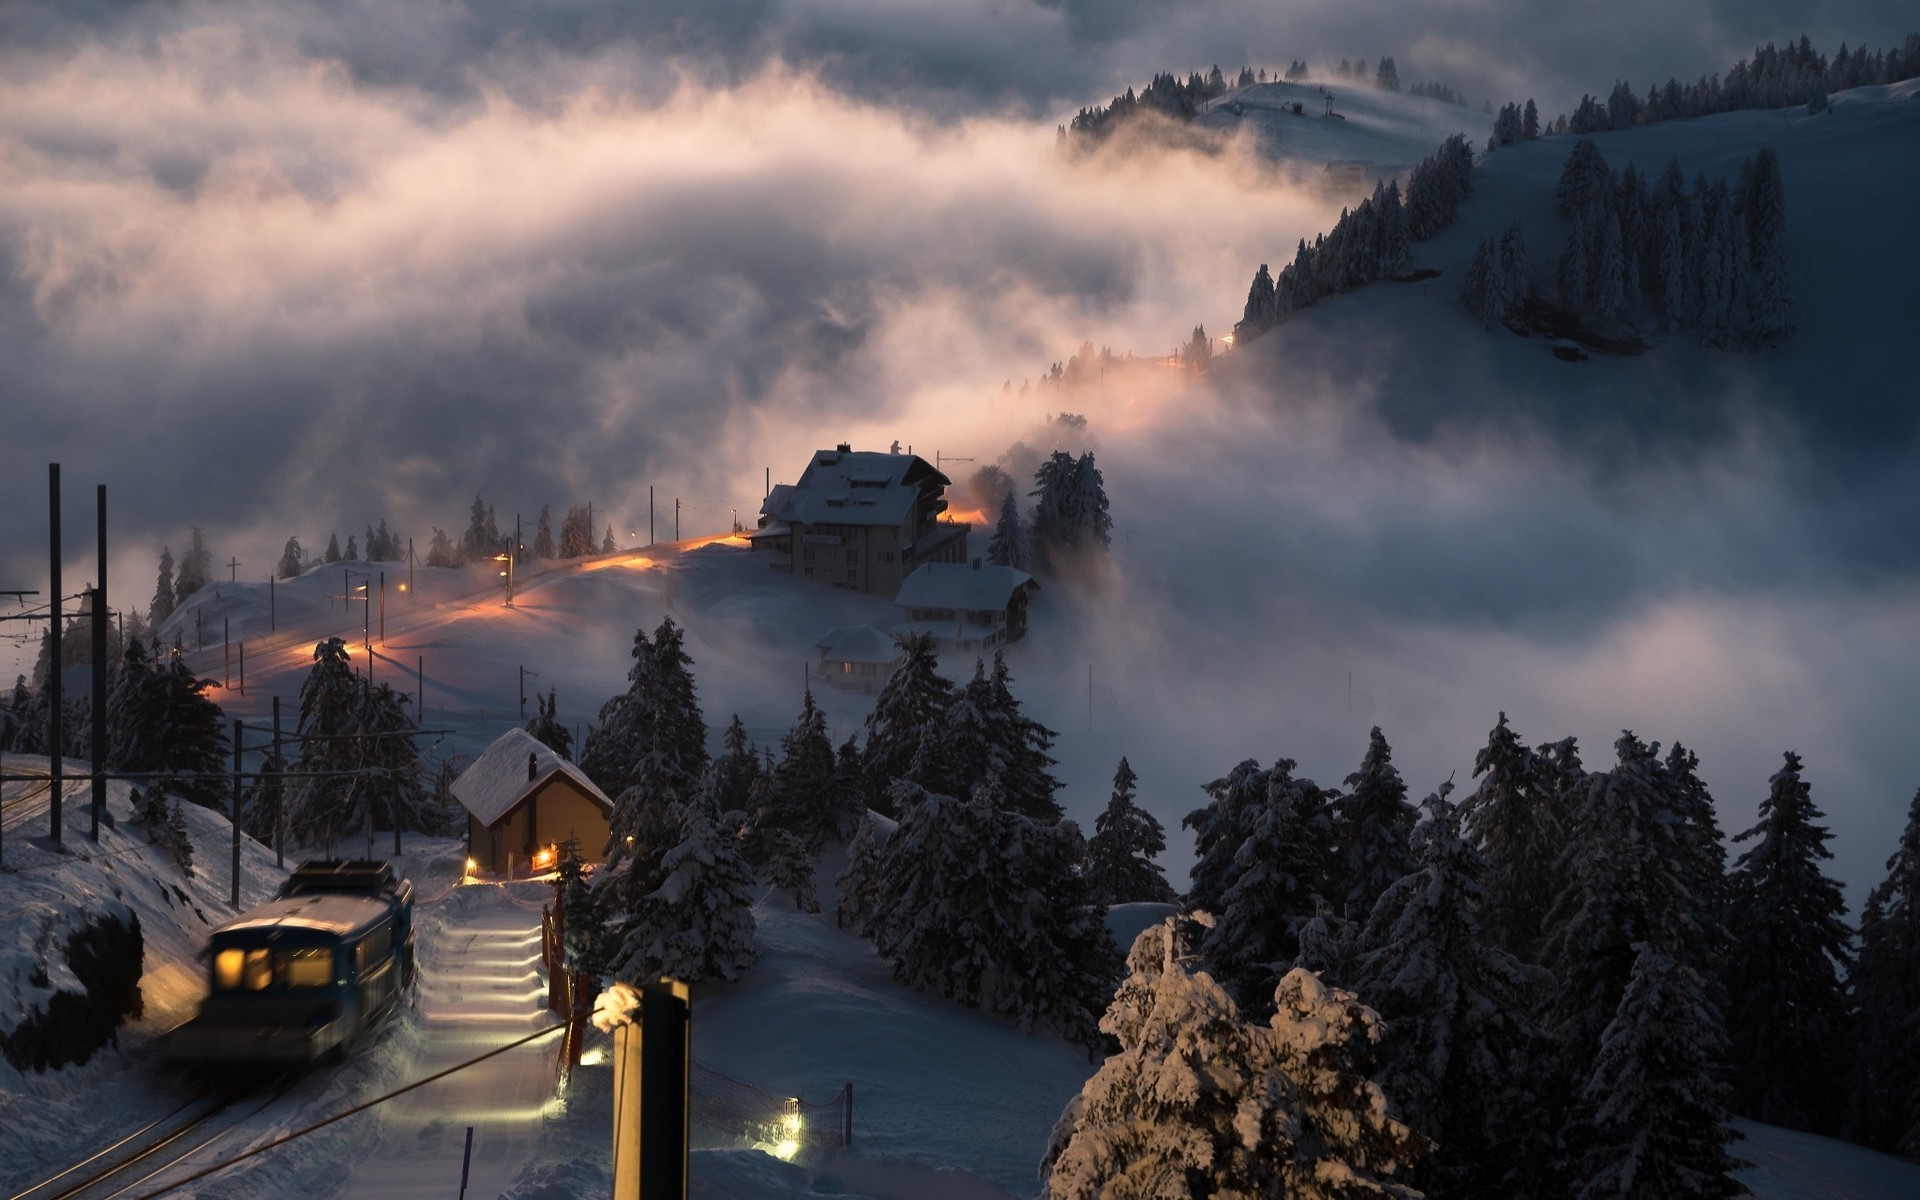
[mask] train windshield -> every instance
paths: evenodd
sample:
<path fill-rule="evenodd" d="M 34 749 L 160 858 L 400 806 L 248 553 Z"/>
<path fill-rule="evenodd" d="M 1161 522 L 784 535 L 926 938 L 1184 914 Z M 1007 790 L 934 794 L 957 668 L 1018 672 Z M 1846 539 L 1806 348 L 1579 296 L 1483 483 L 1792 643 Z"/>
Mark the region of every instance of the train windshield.
<path fill-rule="evenodd" d="M 214 986 L 216 990 L 263 990 L 269 987 L 292 988 L 313 988 L 329 986 L 333 977 L 333 952 L 329 947 L 271 950 L 260 948 L 228 948 L 217 951 L 214 956 Z"/>

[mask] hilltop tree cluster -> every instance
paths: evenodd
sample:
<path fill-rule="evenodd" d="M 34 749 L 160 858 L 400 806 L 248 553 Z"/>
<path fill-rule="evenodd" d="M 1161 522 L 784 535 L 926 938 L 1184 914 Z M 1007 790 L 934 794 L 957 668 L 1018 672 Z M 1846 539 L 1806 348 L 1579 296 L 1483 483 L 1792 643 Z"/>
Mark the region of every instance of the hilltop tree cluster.
<path fill-rule="evenodd" d="M 1742 162 L 1735 185 L 1697 175 L 1690 189 L 1677 160 L 1672 160 L 1651 187 L 1631 163 L 1617 175 L 1605 162 L 1591 138 L 1577 140 L 1556 187 L 1557 206 L 1574 224 L 1558 263 L 1560 301 L 1603 324 L 1631 324 L 1636 314 L 1650 310 L 1665 328 L 1692 331 L 1716 346 L 1735 341 L 1775 342 L 1792 331 L 1792 299 L 1786 248 L 1783 180 L 1778 156 L 1770 146 Z"/>
<path fill-rule="evenodd" d="M 1814 49 L 1806 35 L 1782 48 L 1769 43 L 1756 49 L 1751 60 L 1740 60 L 1723 76 L 1706 76 L 1689 85 L 1675 79 L 1650 87 L 1644 97 L 1637 95 L 1629 82 L 1617 81 L 1604 101 L 1585 94 L 1571 116 L 1563 115 L 1554 122 L 1554 131 L 1579 135 L 1627 128 L 1640 124 L 1751 109 L 1774 109 L 1805 104 L 1812 113 L 1825 110 L 1831 92 L 1857 87 L 1894 83 L 1920 75 L 1920 34 L 1908 34 L 1897 48 L 1878 52 L 1864 47 L 1850 51 L 1843 43 L 1831 60 Z"/>
<path fill-rule="evenodd" d="M 1219 66 L 1215 65 L 1205 76 L 1193 71 L 1184 81 L 1172 73 L 1157 73 L 1148 86 L 1137 93 L 1130 87 L 1105 106 L 1083 107 L 1061 133 L 1083 143 L 1098 145 L 1141 114 L 1153 113 L 1167 119 L 1182 122 L 1190 121 L 1201 113 L 1208 102 L 1227 92 L 1228 84 Z"/>
<path fill-rule="evenodd" d="M 1463 135 L 1453 135 L 1412 171 L 1404 202 L 1396 182 L 1377 183 L 1373 194 L 1353 210 L 1345 210 L 1329 234 L 1317 236 L 1312 246 L 1300 240 L 1293 260 L 1275 278 L 1262 263 L 1251 285 L 1241 321 L 1235 325 L 1235 344 L 1243 344 L 1290 318 L 1291 314 L 1331 295 L 1352 290 L 1380 279 L 1398 279 L 1411 269 L 1411 243 L 1430 239 L 1449 223 L 1470 188 L 1474 156 Z"/>

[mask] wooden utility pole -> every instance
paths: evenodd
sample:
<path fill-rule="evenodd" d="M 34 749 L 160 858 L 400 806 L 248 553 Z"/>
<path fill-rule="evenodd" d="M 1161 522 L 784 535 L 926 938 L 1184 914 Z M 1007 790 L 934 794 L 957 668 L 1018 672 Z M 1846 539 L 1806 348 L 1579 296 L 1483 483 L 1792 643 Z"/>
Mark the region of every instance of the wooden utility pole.
<path fill-rule="evenodd" d="M 62 608 L 60 494 L 59 463 L 49 464 L 50 531 L 50 665 L 48 685 L 49 709 L 49 738 L 50 840 L 57 844 L 62 841 L 62 772 L 64 743 L 62 669 Z"/>
<path fill-rule="evenodd" d="M 107 728 L 107 666 L 108 644 L 106 486 L 97 484 L 97 585 L 93 592 L 92 627 L 92 717 L 93 767 L 90 836 L 97 843 L 106 803 L 106 786 L 105 765 L 108 739 Z"/>
<path fill-rule="evenodd" d="M 685 1200 L 688 1162 L 690 1047 L 690 988 L 682 981 L 666 979 L 640 987 L 641 1003 L 637 1019 L 614 1026 L 613 1200 Z"/>

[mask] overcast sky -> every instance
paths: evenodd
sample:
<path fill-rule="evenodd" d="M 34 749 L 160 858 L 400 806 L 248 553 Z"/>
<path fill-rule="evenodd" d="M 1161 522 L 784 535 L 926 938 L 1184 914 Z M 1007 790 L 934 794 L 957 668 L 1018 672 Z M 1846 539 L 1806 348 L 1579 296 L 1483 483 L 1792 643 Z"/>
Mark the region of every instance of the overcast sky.
<path fill-rule="evenodd" d="M 1069 160 L 1055 152 L 1054 126 L 1157 72 L 1394 56 L 1402 80 L 1446 83 L 1477 103 L 1536 98 L 1549 115 L 1613 84 L 1719 73 L 1763 40 L 1896 44 L 1911 13 L 1892 3 L 1572 4 L 1553 10 L 1498 0 L 1403 5 L 1247 0 L 761 0 L 133 5 L 102 3 L 0 6 L 0 588 L 45 586 L 46 463 L 64 464 L 70 590 L 89 575 L 93 485 L 109 485 L 117 595 L 145 604 L 159 551 L 203 525 L 216 561 L 263 579 L 291 535 L 313 553 L 384 518 L 423 548 L 435 525 L 458 537 L 476 491 L 510 519 L 590 501 L 626 535 L 645 530 L 647 485 L 682 501 L 689 534 L 752 518 L 766 468 L 790 480 L 812 447 L 838 440 L 980 454 L 1025 430 L 1041 405 L 1000 397 L 1088 341 L 1160 355 L 1202 321 L 1217 334 L 1233 323 L 1253 264 L 1331 224 L 1338 204 L 1286 188 L 1247 153 Z M 1753 575 L 1764 533 L 1741 513 L 1842 529 L 1759 431 L 1732 436 L 1684 486 L 1711 491 L 1715 558 L 1684 539 L 1630 538 L 1636 488 L 1672 493 L 1678 474 L 1620 480 L 1566 445 L 1477 444 L 1473 471 L 1402 430 L 1310 407 L 1234 445 L 1197 488 L 1154 497 L 1153 511 L 1249 515 L 1235 504 L 1287 462 L 1285 501 L 1303 514 L 1289 546 L 1317 563 L 1316 584 L 1286 599 L 1303 613 L 1368 612 L 1341 636 L 1372 672 L 1410 663 L 1394 712 L 1408 722 L 1478 655 L 1510 655 L 1513 671 L 1479 677 L 1459 719 L 1421 722 L 1422 764 L 1470 753 L 1498 705 L 1519 708 L 1567 669 L 1618 679 L 1607 703 L 1539 705 L 1530 738 L 1583 730 L 1591 759 L 1634 714 L 1624 696 L 1665 705 L 1675 664 L 1693 654 L 1792 676 L 1799 651 L 1758 663 L 1736 651 L 1773 630 L 1820 628 L 1803 607 L 1715 600 Z M 1248 398 L 1143 395 L 1095 420 L 1113 475 L 1165 488 L 1151 466 L 1169 445 L 1206 457 L 1203 433 Z M 1842 587 L 1824 600 L 1870 631 L 1892 628 L 1911 593 L 1910 561 L 1833 553 Z M 1366 444 L 1384 487 L 1426 476 L 1452 499 L 1440 515 L 1352 501 L 1341 455 Z M 1577 534 L 1616 557 L 1619 571 L 1505 575 L 1504 547 Z M 1875 837 L 1920 777 L 1914 762 L 1847 766 L 1873 798 Z M 1553 521 L 1525 507 L 1546 482 L 1574 498 Z M 1195 612 L 1220 601 L 1174 579 L 1157 592 Z M 1526 515 L 1509 543 L 1485 537 L 1492 513 Z M 1847 643 L 1869 680 L 1890 660 Z M 1135 519 L 1139 547 L 1176 530 Z M 1857 874 L 1883 854 L 1864 845 L 1851 852 Z M 1895 564 L 1848 583 L 1849 564 Z"/>

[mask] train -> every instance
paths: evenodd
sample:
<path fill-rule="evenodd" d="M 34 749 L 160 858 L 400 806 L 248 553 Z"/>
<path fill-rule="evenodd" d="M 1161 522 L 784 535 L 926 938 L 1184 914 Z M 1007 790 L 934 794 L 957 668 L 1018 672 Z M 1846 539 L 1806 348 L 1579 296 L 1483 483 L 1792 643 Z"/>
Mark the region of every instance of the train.
<path fill-rule="evenodd" d="M 205 952 L 209 991 L 196 1016 L 162 1038 L 162 1058 L 170 1064 L 189 1067 L 243 1066 L 290 1067 L 343 1060 L 352 1044 L 380 1021 L 412 985 L 415 972 L 412 886 L 386 862 L 377 860 L 323 860 L 300 863 L 270 901 L 213 930 Z"/>

